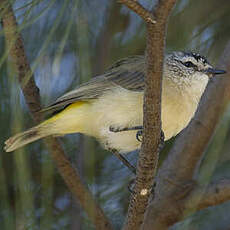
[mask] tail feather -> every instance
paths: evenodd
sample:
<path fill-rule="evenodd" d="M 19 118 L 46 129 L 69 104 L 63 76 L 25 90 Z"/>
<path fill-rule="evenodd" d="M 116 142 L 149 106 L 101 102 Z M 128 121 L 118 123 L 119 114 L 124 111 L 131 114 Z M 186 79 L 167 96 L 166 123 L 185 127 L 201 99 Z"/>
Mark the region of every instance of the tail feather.
<path fill-rule="evenodd" d="M 24 132 L 17 134 L 6 141 L 4 149 L 7 153 L 15 150 L 25 145 L 35 141 L 41 138 L 51 135 L 64 135 L 64 134 L 80 132 L 82 123 L 84 123 L 87 118 L 84 114 L 88 114 L 88 103 L 83 102 L 79 101 L 70 105 L 60 112 L 43 122 L 39 125 L 32 128 Z M 79 118 L 75 117 L 78 112 Z"/>
<path fill-rule="evenodd" d="M 10 152 L 15 150 L 25 145 L 35 141 L 46 136 L 50 135 L 50 134 L 46 132 L 42 132 L 41 125 L 38 125 L 24 132 L 17 134 L 6 141 L 5 140 L 5 145 L 4 149 L 6 152 Z"/>

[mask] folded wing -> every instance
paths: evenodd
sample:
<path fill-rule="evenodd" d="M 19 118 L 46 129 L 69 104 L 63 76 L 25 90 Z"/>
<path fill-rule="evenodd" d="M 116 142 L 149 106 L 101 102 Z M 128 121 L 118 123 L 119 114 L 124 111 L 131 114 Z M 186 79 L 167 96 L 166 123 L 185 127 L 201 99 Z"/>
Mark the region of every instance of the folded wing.
<path fill-rule="evenodd" d="M 119 61 L 106 71 L 105 74 L 92 78 L 91 80 L 79 86 L 75 89 L 65 94 L 59 98 L 52 104 L 41 111 L 42 112 L 50 111 L 51 112 L 57 112 L 63 110 L 67 106 L 77 101 L 86 101 L 95 99 L 101 96 L 105 93 L 113 88 L 120 87 L 124 88 L 128 90 L 137 91 L 142 91 L 144 88 L 144 56 L 134 56 Z"/>

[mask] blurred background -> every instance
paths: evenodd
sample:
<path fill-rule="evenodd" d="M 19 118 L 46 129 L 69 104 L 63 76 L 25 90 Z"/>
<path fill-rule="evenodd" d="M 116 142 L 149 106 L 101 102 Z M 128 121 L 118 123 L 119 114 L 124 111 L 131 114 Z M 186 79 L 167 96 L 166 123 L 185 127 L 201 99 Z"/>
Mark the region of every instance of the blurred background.
<path fill-rule="evenodd" d="M 115 1 L 97 0 L 21 0 L 12 2 L 24 43 L 28 59 L 34 72 L 36 82 L 40 90 L 43 106 L 47 105 L 65 92 L 101 73 L 117 60 L 131 55 L 144 54 L 145 50 L 145 26 L 141 19 L 125 7 Z M 13 153 L 4 153 L 3 148 L 3 142 L 11 135 L 32 126 L 33 122 L 23 98 L 12 64 L 7 58 L 2 28 L 0 34 L 0 159 L 0 230 L 22 229 L 34 230 L 38 229 L 67 230 L 91 230 L 93 227 L 85 214 L 73 198 L 57 171 L 49 154 L 41 141 L 32 144 Z M 206 56 L 212 64 L 217 65 L 219 58 L 230 39 L 230 2 L 225 0 L 178 0 L 170 18 L 167 37 L 167 52 L 178 50 L 196 51 Z M 114 225 L 118 229 L 122 226 L 127 208 L 129 197 L 128 184 L 133 177 L 132 173 L 126 168 L 110 153 L 102 149 L 94 139 L 77 134 L 60 138 L 66 152 L 72 161 L 78 168 L 84 181 L 88 186 Z M 213 139 L 201 164 L 201 172 L 209 172 L 203 174 L 205 179 L 210 181 L 225 177 L 230 177 L 230 132 L 229 128 L 230 110 L 228 109 L 224 114 Z M 221 205 L 203 210 L 173 227 L 173 229 L 229 229 L 230 223 L 230 201 Z M 161 155 L 161 162 L 170 149 L 174 140 L 170 140 L 166 145 Z M 136 165 L 137 152 L 127 154 L 130 161 Z M 141 0 L 144 6 L 149 7 L 155 2 L 151 0 Z"/>

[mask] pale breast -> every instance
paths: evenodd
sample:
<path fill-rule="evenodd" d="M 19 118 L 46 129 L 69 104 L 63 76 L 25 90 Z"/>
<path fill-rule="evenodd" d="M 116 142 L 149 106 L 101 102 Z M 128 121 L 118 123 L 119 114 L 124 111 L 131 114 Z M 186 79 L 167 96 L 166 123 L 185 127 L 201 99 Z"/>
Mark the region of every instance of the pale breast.
<path fill-rule="evenodd" d="M 140 148 L 140 142 L 136 140 L 136 131 L 126 131 L 115 133 L 110 131 L 108 127 L 112 126 L 116 128 L 122 128 L 129 127 L 138 126 L 142 125 L 143 117 L 143 92 L 138 92 L 130 91 L 119 87 L 108 93 L 94 102 L 92 109 L 95 117 L 93 127 L 94 125 L 94 134 L 102 143 L 106 148 L 116 149 L 121 152 L 128 152 Z"/>
<path fill-rule="evenodd" d="M 189 98 L 180 98 L 183 96 L 178 93 L 178 95 L 173 94 L 170 98 L 168 94 L 163 96 L 162 99 L 162 130 L 164 131 L 165 139 L 166 140 L 167 140 L 176 135 L 183 129 L 186 127 L 193 116 L 197 107 L 196 104 L 192 103 L 191 102 Z"/>
<path fill-rule="evenodd" d="M 94 101 L 90 113 L 94 115 L 91 120 L 89 128 L 86 133 L 99 139 L 102 144 L 108 149 L 116 149 L 121 152 L 128 152 L 140 148 L 141 144 L 140 142 L 136 140 L 136 131 L 125 131 L 114 133 L 109 130 L 110 126 L 121 128 L 139 126 L 143 124 L 143 92 L 137 92 L 131 91 L 121 88 L 116 88 L 112 91 L 111 91 Z M 175 88 L 173 84 L 165 80 L 163 83 L 162 96 L 162 129 L 165 135 L 165 140 L 169 139 L 173 136 L 177 135 L 180 131 L 186 127 L 196 111 L 200 96 L 201 96 L 205 87 L 196 91 L 195 96 L 191 88 L 180 90 L 183 88 Z"/>
<path fill-rule="evenodd" d="M 166 140 L 176 135 L 186 127 L 194 115 L 196 111 L 201 97 L 205 89 L 208 82 L 208 77 L 204 75 L 191 79 L 181 79 L 179 83 L 178 81 L 175 82 L 171 79 L 164 79 L 163 83 L 162 96 L 162 128 L 164 132 Z"/>

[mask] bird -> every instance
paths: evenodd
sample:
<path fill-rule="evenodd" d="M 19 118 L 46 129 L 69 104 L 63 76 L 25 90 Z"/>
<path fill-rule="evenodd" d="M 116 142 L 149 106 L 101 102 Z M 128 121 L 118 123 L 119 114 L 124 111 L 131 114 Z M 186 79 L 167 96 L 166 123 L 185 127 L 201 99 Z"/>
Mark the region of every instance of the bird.
<path fill-rule="evenodd" d="M 10 152 L 30 143 L 47 136 L 61 136 L 73 133 L 81 133 L 86 135 L 95 137 L 102 145 L 106 149 L 111 150 L 115 150 L 121 154 L 140 149 L 141 145 L 138 136 L 139 132 L 143 127 L 143 99 L 145 84 L 145 57 L 137 55 L 120 60 L 107 69 L 104 74 L 95 77 L 71 91 L 58 98 L 55 102 L 41 111 L 51 114 L 48 119 L 24 132 L 17 134 L 5 141 L 5 151 Z M 202 95 L 210 79 L 215 75 L 220 74 L 225 74 L 224 70 L 216 69 L 209 63 L 205 57 L 197 53 L 184 51 L 175 51 L 165 55 L 163 67 L 161 117 L 163 130 L 165 141 L 175 136 L 179 133 L 187 126 L 194 115 Z"/>

